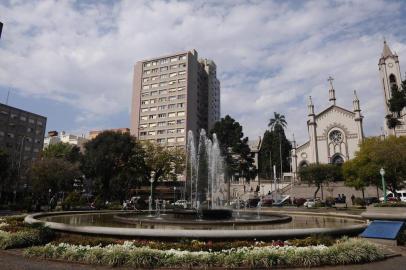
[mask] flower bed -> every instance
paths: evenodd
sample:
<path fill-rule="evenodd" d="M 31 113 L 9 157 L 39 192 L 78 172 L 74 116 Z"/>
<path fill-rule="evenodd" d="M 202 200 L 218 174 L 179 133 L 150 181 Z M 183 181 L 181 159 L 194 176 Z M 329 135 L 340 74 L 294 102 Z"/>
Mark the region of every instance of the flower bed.
<path fill-rule="evenodd" d="M 289 266 L 304 267 L 326 265 L 339 265 L 369 262 L 385 258 L 383 252 L 375 245 L 360 239 L 343 239 L 328 247 L 324 245 L 301 247 L 287 245 L 281 246 L 276 245 L 266 246 L 253 246 L 227 249 L 219 251 L 185 251 L 172 249 L 168 250 L 153 249 L 149 247 L 139 247 L 133 242 L 127 241 L 122 244 L 115 244 L 104 247 L 98 246 L 85 246 L 62 243 L 29 248 L 23 253 L 28 256 L 57 259 L 95 264 L 102 264 L 114 266 L 125 266 L 145 268 L 158 267 L 179 267 L 183 268 L 198 267 L 206 268 L 211 267 L 258 267 Z"/>
<path fill-rule="evenodd" d="M 52 238 L 54 234 L 53 231 L 43 226 L 29 226 L 23 224 L 23 217 L 17 217 L 0 218 L 0 249 L 19 248 L 48 243 Z"/>

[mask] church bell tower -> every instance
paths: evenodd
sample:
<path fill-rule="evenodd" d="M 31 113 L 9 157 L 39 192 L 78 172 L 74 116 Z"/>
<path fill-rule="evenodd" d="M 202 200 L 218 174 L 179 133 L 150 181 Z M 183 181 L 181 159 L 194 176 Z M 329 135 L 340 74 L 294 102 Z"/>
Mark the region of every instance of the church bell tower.
<path fill-rule="evenodd" d="M 385 116 L 391 113 L 389 109 L 388 102 L 391 97 L 391 90 L 393 85 L 397 85 L 400 90 L 402 80 L 401 75 L 399 62 L 397 54 L 392 52 L 388 45 L 386 41 L 384 41 L 383 51 L 380 59 L 378 64 L 381 83 L 383 88 L 385 104 Z M 385 120 L 385 130 L 387 135 L 393 135 L 393 130 L 388 129 Z"/>

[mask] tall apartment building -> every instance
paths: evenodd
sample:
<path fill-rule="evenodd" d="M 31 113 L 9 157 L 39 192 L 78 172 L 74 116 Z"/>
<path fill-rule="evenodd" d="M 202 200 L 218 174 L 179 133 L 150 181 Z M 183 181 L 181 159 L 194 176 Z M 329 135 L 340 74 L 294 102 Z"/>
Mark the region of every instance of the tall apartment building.
<path fill-rule="evenodd" d="M 197 135 L 201 129 L 210 130 L 220 117 L 220 84 L 216 74 L 216 65 L 212 60 L 204 59 L 198 59 L 198 53 L 194 50 L 137 62 L 134 69 L 131 125 L 131 134 L 142 140 L 150 140 L 169 147 L 186 145 L 188 130 L 192 130 Z"/>
<path fill-rule="evenodd" d="M 8 152 L 11 157 L 13 167 L 16 168 L 23 178 L 25 172 L 31 161 L 36 159 L 43 146 L 47 118 L 36 114 L 0 103 L 0 148 Z"/>

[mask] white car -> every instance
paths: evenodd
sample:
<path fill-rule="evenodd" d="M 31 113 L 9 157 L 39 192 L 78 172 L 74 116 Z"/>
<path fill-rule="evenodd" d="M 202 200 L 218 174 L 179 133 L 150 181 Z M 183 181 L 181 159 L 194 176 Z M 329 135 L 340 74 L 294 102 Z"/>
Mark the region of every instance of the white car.
<path fill-rule="evenodd" d="M 188 204 L 189 203 L 185 200 L 177 200 L 176 202 L 171 205 L 175 206 L 182 207 L 185 209 L 187 208 Z"/>
<path fill-rule="evenodd" d="M 315 207 L 316 203 L 317 202 L 313 199 L 307 199 L 305 203 L 303 205 L 304 207 L 311 208 Z"/>
<path fill-rule="evenodd" d="M 396 198 L 394 197 L 400 198 L 401 201 L 406 202 L 406 190 L 397 190 L 396 192 L 396 196 L 392 193 L 394 192 L 387 192 L 387 200 L 393 200 Z M 384 197 L 383 196 L 379 198 L 380 201 L 384 201 Z"/>

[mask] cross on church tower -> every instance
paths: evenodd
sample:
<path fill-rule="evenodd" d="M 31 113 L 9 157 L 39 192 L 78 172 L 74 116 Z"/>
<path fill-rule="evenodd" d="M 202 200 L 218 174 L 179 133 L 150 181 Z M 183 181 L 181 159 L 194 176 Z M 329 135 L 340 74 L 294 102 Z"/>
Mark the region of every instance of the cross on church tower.
<path fill-rule="evenodd" d="M 329 76 L 327 81 L 329 81 L 331 88 L 331 89 L 335 88 L 333 86 L 333 82 L 334 78 L 330 76 Z"/>
<path fill-rule="evenodd" d="M 329 94 L 329 100 L 331 104 L 332 105 L 336 105 L 335 91 L 333 85 L 333 80 L 334 80 L 330 75 L 327 81 L 329 81 L 330 85 Z"/>

